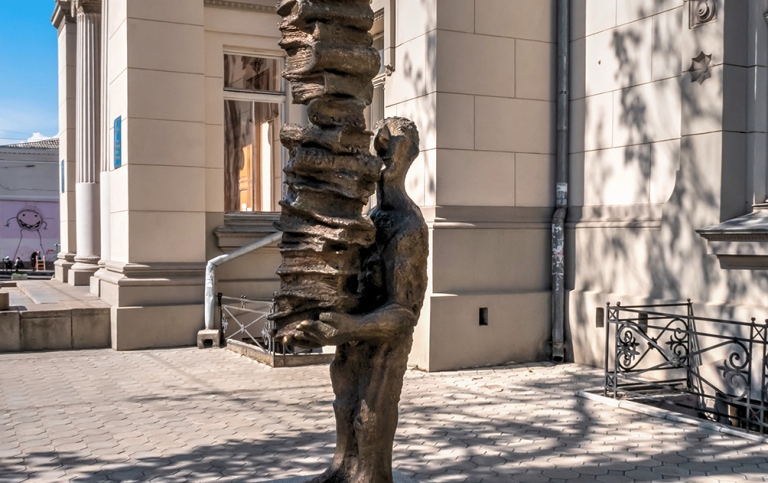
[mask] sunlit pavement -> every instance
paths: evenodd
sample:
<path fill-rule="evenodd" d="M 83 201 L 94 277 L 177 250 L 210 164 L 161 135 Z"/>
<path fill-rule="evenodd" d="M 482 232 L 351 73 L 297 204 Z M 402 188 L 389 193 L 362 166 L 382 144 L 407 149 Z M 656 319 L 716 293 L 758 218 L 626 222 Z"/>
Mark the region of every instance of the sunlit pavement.
<path fill-rule="evenodd" d="M 31 481 L 266 481 L 320 472 L 329 463 L 334 441 L 331 390 L 327 366 L 272 369 L 225 350 L 182 349 L 134 352 L 97 351 L 0 354 L 0 482 Z M 407 372 L 393 462 L 399 472 L 424 482 L 493 482 L 768 481 L 768 445 L 611 407 L 575 396 L 578 390 L 600 386 L 600 372 L 575 365 L 536 364 L 432 374 Z"/>

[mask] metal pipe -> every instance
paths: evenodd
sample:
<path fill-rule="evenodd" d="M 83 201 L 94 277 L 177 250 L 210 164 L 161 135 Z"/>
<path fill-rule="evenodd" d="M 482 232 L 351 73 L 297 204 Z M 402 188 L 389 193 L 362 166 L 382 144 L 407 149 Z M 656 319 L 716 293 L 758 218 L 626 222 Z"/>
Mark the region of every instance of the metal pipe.
<path fill-rule="evenodd" d="M 282 232 L 277 232 L 259 240 L 253 243 L 240 248 L 230 253 L 221 255 L 208 261 L 206 266 L 205 283 L 205 329 L 210 330 L 214 330 L 215 320 L 215 270 L 218 266 L 280 240 L 282 236 Z"/>
<path fill-rule="evenodd" d="M 565 239 L 565 221 L 568 199 L 569 111 L 569 0 L 558 0 L 557 13 L 557 118 L 556 191 L 556 207 L 552 223 L 552 334 L 552 360 L 559 363 L 565 360 L 565 339 L 564 335 L 565 313 L 565 257 L 564 253 Z"/>

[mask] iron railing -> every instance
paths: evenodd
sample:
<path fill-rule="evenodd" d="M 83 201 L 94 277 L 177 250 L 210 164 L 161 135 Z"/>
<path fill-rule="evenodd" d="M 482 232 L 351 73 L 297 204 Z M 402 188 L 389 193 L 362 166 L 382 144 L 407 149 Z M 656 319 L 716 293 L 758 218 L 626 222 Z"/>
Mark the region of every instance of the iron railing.
<path fill-rule="evenodd" d="M 267 317 L 274 311 L 274 302 L 252 300 L 244 296 L 238 297 L 225 296 L 221 293 L 217 293 L 217 300 L 221 324 L 221 334 L 225 342 L 233 340 L 246 343 L 254 346 L 264 353 L 272 355 L 294 355 L 298 356 L 312 353 L 312 350 L 284 344 L 275 339 L 275 323 Z M 234 330 L 228 330 L 232 324 Z"/>
<path fill-rule="evenodd" d="M 694 412 L 700 417 L 766 435 L 768 430 L 768 323 L 745 322 L 694 316 L 692 303 L 684 303 L 634 306 L 608 305 L 605 329 L 605 394 L 617 398 L 625 396 L 666 400 L 684 411 Z"/>

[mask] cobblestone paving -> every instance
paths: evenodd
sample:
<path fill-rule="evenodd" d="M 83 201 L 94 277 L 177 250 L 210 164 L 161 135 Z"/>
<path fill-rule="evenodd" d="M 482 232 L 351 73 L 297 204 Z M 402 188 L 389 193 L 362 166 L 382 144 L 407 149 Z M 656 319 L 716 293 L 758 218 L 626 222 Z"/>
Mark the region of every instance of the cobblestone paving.
<path fill-rule="evenodd" d="M 224 350 L 181 349 L 137 352 L 90 351 L 0 355 L 0 482 L 33 481 L 263 481 L 316 473 L 326 467 L 333 449 L 332 395 L 326 367 L 272 369 Z M 394 456 L 397 470 L 422 482 L 539 482 L 768 481 L 768 447 L 735 437 L 609 407 L 574 396 L 577 390 L 599 386 L 599 372 L 579 366 L 538 364 L 434 374 L 408 371 Z"/>

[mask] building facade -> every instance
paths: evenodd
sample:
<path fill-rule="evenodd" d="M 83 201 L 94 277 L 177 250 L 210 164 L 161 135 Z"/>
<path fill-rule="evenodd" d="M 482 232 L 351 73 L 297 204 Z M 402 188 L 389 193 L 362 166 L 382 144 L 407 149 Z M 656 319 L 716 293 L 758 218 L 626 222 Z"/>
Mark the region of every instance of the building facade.
<path fill-rule="evenodd" d="M 743 307 L 765 312 L 758 295 L 767 284 L 760 257 L 744 255 L 763 246 L 725 241 L 714 245 L 696 231 L 746 215 L 758 216 L 766 194 L 766 46 L 765 0 L 713 0 L 714 15 L 701 22 L 697 2 L 677 0 L 570 0 L 569 85 L 570 124 L 567 183 L 556 186 L 558 0 L 372 0 L 376 20 L 371 33 L 383 59 L 368 119 L 396 116 L 414 119 L 421 133 L 421 153 L 408 174 L 407 189 L 424 213 L 430 231 L 429 285 L 410 363 L 428 371 L 548 358 L 551 339 L 551 228 L 557 192 L 568 199 L 565 242 L 567 359 L 599 364 L 602 332 L 594 327 L 594 309 L 610 300 L 655 301 L 691 298 L 705 310 L 740 315 Z M 306 122 L 305 108 L 291 104 L 287 85 L 280 76 L 284 60 L 273 0 L 57 0 L 53 21 L 59 32 L 60 136 L 67 183 L 61 197 L 61 245 L 55 277 L 62 282 L 87 285 L 112 307 L 112 344 L 115 350 L 193 344 L 202 323 L 205 261 L 273 233 L 286 155 L 277 138 L 282 122 Z M 268 301 L 277 287 L 278 249 L 269 246 L 218 269 L 216 291 Z"/>
<path fill-rule="evenodd" d="M 51 266 L 56 259 L 59 243 L 59 189 L 58 182 L 61 170 L 58 153 L 58 140 L 50 140 L 22 143 L 0 146 L 0 258 L 9 257 L 12 261 L 19 257 L 28 268 L 32 268 L 30 258 L 34 252 L 39 252 Z"/>

